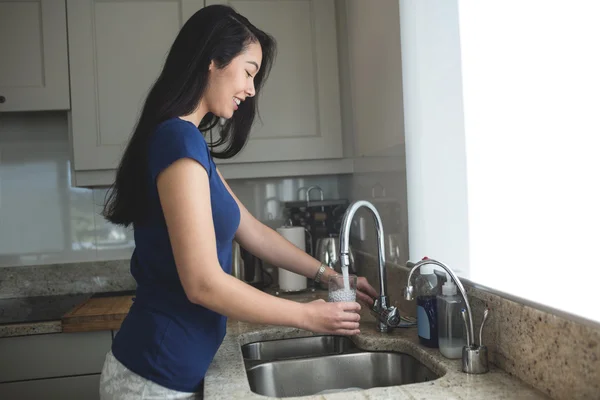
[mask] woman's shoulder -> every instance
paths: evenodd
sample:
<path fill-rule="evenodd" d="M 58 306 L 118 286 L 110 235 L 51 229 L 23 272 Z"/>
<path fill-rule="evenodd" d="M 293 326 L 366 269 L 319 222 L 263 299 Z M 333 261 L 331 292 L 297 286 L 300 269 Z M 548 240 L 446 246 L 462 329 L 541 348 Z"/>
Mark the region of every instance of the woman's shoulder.
<path fill-rule="evenodd" d="M 174 117 L 163 121 L 157 124 L 154 129 L 154 135 L 152 136 L 157 136 L 167 134 L 191 134 L 199 136 L 204 139 L 199 129 L 192 123 L 188 121 L 182 119 L 178 117 Z"/>
<path fill-rule="evenodd" d="M 148 151 L 149 163 L 154 176 L 176 160 L 180 158 L 190 158 L 194 159 L 200 163 L 209 171 L 211 166 L 211 158 L 208 146 L 201 132 L 193 123 L 177 118 L 172 118 L 159 123 L 155 128 L 150 143 Z"/>
<path fill-rule="evenodd" d="M 187 145 L 193 144 L 207 150 L 207 143 L 201 131 L 193 123 L 180 119 L 182 118 L 175 117 L 163 121 L 156 125 L 152 133 L 150 142 L 152 147 L 156 147 L 163 150 L 174 145 L 188 144 Z"/>

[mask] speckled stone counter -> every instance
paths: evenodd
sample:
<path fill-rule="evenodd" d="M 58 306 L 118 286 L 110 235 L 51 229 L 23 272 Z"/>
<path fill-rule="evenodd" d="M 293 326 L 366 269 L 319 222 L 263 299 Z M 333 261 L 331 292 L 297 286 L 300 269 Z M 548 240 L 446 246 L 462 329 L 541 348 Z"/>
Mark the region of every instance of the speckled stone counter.
<path fill-rule="evenodd" d="M 0 338 L 4 337 L 56 333 L 62 332 L 61 317 L 66 313 L 89 298 L 92 294 L 84 294 L 23 297 L 0 299 Z"/>
<path fill-rule="evenodd" d="M 60 317 L 74 306 L 95 293 L 127 291 L 135 289 L 135 283 L 129 270 L 129 260 L 117 260 L 77 263 L 42 265 L 0 268 L 0 338 L 5 337 L 54 333 L 63 332 Z"/>
<path fill-rule="evenodd" d="M 62 332 L 61 320 L 54 320 L 52 321 L 26 323 L 6 324 L 0 325 L 0 338 L 6 337 L 30 335 L 40 334 L 57 333 Z"/>
<path fill-rule="evenodd" d="M 347 391 L 327 394 L 289 398 L 290 399 L 322 400 L 347 399 L 441 399 L 448 400 L 487 399 L 550 399 L 545 395 L 492 365 L 489 373 L 480 375 L 469 375 L 461 372 L 461 360 L 447 360 L 435 349 L 429 349 L 419 345 L 415 328 L 398 329 L 389 334 L 376 332 L 374 318 L 363 308 L 361 322 L 361 334 L 351 338 L 359 348 L 364 350 L 393 351 L 403 352 L 413 356 L 441 377 L 435 381 L 391 387 L 381 387 L 358 391 Z M 253 393 L 250 389 L 241 352 L 241 345 L 257 341 L 309 336 L 313 333 L 291 328 L 266 326 L 230 321 L 225 339 L 206 375 L 204 393 L 206 400 L 261 399 L 271 398 Z M 320 292 L 303 295 L 287 296 L 294 300 L 305 302 L 323 296 Z"/>

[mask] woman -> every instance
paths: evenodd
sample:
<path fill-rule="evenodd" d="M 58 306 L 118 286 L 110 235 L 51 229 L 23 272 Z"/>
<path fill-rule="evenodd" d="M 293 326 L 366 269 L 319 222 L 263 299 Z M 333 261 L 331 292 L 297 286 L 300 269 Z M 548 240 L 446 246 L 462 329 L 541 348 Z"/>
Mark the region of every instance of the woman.
<path fill-rule="evenodd" d="M 333 272 L 255 219 L 237 199 L 214 164 L 212 157 L 228 158 L 238 153 L 246 142 L 257 107 L 256 95 L 265 81 L 273 61 L 275 50 L 274 40 L 227 6 L 210 6 L 200 10 L 183 26 L 168 55 L 162 72 L 149 93 L 135 130 L 122 159 L 104 214 L 110 222 L 127 226 L 133 223 L 136 246 L 131 259 L 131 271 L 137 283 L 136 298 L 114 341 L 103 368 L 100 391 L 102 399 L 162 399 L 201 398 L 204 375 L 225 335 L 227 317 L 254 323 L 290 326 L 326 334 L 354 335 L 359 333 L 359 303 L 328 303 L 321 300 L 303 304 L 268 295 L 231 276 L 231 243 L 234 238 L 246 249 L 267 262 L 322 282 Z M 220 138 L 212 147 L 221 146 L 221 151 L 211 151 L 201 132 L 214 127 L 221 117 L 227 119 Z M 358 296 L 370 305 L 377 294 L 364 278 L 360 278 Z"/>

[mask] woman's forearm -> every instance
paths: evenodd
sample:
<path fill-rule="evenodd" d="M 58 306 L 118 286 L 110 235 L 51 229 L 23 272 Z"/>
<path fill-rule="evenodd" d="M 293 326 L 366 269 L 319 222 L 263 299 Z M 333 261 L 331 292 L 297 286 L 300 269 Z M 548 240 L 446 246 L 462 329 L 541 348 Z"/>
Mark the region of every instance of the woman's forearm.
<path fill-rule="evenodd" d="M 310 279 L 315 277 L 320 267 L 320 262 L 312 257 L 304 251 L 298 248 L 274 230 L 262 223 L 253 216 L 247 210 L 235 195 L 218 170 L 217 170 L 227 189 L 238 204 L 241 213 L 240 224 L 235 237 L 237 242 L 245 249 L 262 260 L 270 264 L 304 276 Z M 321 281 L 325 282 L 329 276 L 336 272 L 327 267 Z"/>
<path fill-rule="evenodd" d="M 198 282 L 199 288 L 189 300 L 235 320 L 254 323 L 274 325 L 289 326 L 315 332 L 338 335 L 354 335 L 359 334 L 360 306 L 352 302 L 345 302 L 329 303 L 322 300 L 317 300 L 306 303 L 302 303 L 273 296 L 260 291 L 230 275 L 224 274 L 222 270 Z"/>
<path fill-rule="evenodd" d="M 191 301 L 233 319 L 246 322 L 294 327 L 306 329 L 306 311 L 302 304 L 267 294 L 250 286 L 227 274 L 216 274 L 209 279 L 204 279 L 201 289 L 197 291 Z"/>
<path fill-rule="evenodd" d="M 270 264 L 304 276 L 310 279 L 314 279 L 320 267 L 321 263 L 297 247 L 275 231 L 254 218 L 250 217 L 245 220 L 244 229 L 239 229 L 236 235 L 236 239 L 240 244 L 243 247 L 254 255 Z M 359 277 L 357 284 L 357 298 L 364 302 L 369 306 L 372 306 L 377 293 L 373 287 L 368 283 L 364 277 Z M 329 277 L 338 274 L 332 268 L 325 268 L 320 280 L 322 287 L 328 282 Z"/>
<path fill-rule="evenodd" d="M 273 229 L 255 220 L 252 228 L 253 234 L 238 238 L 241 245 L 257 257 L 270 264 L 304 276 L 310 279 L 314 278 L 318 271 L 321 263 L 317 260 L 290 242 Z M 336 274 L 333 270 L 327 268 L 321 280 L 326 281 L 328 275 Z"/>

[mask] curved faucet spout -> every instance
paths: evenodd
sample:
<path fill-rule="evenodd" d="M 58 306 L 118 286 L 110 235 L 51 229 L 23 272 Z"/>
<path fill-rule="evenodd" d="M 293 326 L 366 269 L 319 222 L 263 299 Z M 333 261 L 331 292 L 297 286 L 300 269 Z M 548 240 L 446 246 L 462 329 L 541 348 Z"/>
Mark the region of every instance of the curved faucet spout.
<path fill-rule="evenodd" d="M 385 258 L 384 238 L 383 225 L 379 214 L 373 204 L 367 201 L 362 200 L 351 203 L 344 215 L 340 234 L 340 255 L 342 267 L 348 267 L 350 263 L 349 241 L 349 237 L 352 221 L 357 211 L 362 207 L 364 207 L 371 211 L 376 227 L 378 243 L 379 284 L 380 290 L 380 296 L 386 296 L 387 292 Z"/>
<path fill-rule="evenodd" d="M 345 213 L 340 234 L 340 257 L 342 268 L 348 267 L 350 262 L 349 241 L 349 236 L 353 219 L 358 209 L 364 207 L 372 212 L 376 227 L 378 243 L 379 285 L 380 296 L 375 300 L 372 311 L 378 316 L 378 328 L 380 332 L 388 332 L 389 328 L 396 326 L 400 323 L 400 320 L 397 309 L 389 306 L 389 302 L 387 294 L 387 285 L 385 259 L 385 253 L 383 225 L 379 214 L 373 204 L 367 201 L 361 200 L 354 202 L 350 205 Z"/>

